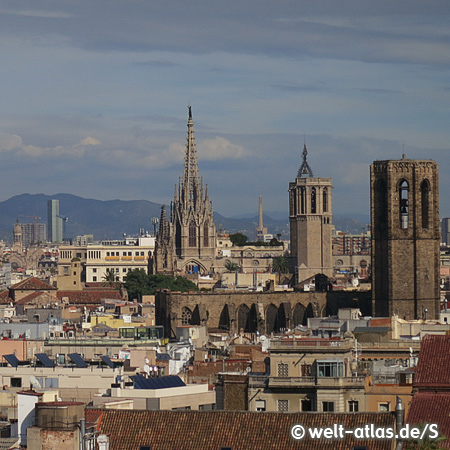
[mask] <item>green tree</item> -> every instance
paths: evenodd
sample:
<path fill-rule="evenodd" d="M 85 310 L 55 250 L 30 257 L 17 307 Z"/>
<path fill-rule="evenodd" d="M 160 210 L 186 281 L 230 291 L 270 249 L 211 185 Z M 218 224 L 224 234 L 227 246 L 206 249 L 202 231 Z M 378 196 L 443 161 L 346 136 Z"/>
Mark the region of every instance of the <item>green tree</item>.
<path fill-rule="evenodd" d="M 230 272 L 234 272 L 240 270 L 240 266 L 236 263 L 233 262 L 229 260 L 228 259 L 225 263 L 225 269 Z"/>
<path fill-rule="evenodd" d="M 191 290 L 199 290 L 195 284 L 183 277 L 176 277 L 161 274 L 153 275 L 149 275 L 141 268 L 128 272 L 125 281 L 125 289 L 127 290 L 129 298 L 132 299 L 142 300 L 142 295 L 154 295 L 157 289 L 167 289 L 173 291 L 178 291 L 185 292 Z"/>
<path fill-rule="evenodd" d="M 230 239 L 233 245 L 238 246 L 243 246 L 247 243 L 248 239 L 248 237 L 242 233 L 238 232 L 230 235 Z"/>
<path fill-rule="evenodd" d="M 102 286 L 107 287 L 113 288 L 117 287 L 118 284 L 120 284 L 117 279 L 115 273 L 112 269 L 107 269 L 105 274 L 103 275 L 103 279 Z"/>
<path fill-rule="evenodd" d="M 278 281 L 280 278 L 282 273 L 288 273 L 289 271 L 289 267 L 288 262 L 285 256 L 284 255 L 280 255 L 273 258 L 272 265 L 272 272 L 278 274 Z"/>

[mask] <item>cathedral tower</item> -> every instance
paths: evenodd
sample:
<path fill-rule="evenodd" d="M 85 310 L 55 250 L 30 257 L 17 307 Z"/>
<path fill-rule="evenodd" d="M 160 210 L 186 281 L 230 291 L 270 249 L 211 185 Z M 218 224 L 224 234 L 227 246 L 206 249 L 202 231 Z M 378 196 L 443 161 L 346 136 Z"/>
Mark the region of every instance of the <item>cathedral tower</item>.
<path fill-rule="evenodd" d="M 432 160 L 409 160 L 404 155 L 402 160 L 375 161 L 371 166 L 371 212 L 372 234 L 372 294 L 375 307 L 375 315 L 387 317 L 396 314 L 407 319 L 437 319 L 439 315 L 439 253 L 440 247 L 439 222 L 438 165 Z"/>
<path fill-rule="evenodd" d="M 188 129 L 183 176 L 179 179 L 179 185 L 175 187 L 174 199 L 171 205 L 170 222 L 166 219 L 164 209 L 161 215 L 160 225 L 156 247 L 156 271 L 171 273 L 208 273 L 212 268 L 215 255 L 216 243 L 216 231 L 213 219 L 213 209 L 209 197 L 207 185 L 203 188 L 203 180 L 199 175 L 193 125 L 192 110 L 189 106 Z"/>
<path fill-rule="evenodd" d="M 291 254 L 295 259 L 297 282 L 303 281 L 319 273 L 329 277 L 333 276 L 332 251 L 332 189 L 331 178 L 322 178 L 314 177 L 312 170 L 307 161 L 307 150 L 305 145 L 302 154 L 302 162 L 295 181 L 289 184 L 290 222 Z"/>

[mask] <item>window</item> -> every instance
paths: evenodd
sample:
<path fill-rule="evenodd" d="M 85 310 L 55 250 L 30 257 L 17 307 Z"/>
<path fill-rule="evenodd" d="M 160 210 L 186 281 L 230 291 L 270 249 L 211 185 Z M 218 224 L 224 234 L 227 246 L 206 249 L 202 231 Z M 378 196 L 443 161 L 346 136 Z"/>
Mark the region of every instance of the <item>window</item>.
<path fill-rule="evenodd" d="M 422 228 L 429 228 L 429 184 L 427 180 L 424 180 L 421 185 L 422 215 Z"/>
<path fill-rule="evenodd" d="M 303 364 L 301 367 L 301 376 L 304 377 L 311 376 L 311 364 Z"/>
<path fill-rule="evenodd" d="M 22 378 L 20 377 L 12 377 L 11 380 L 11 387 L 22 387 Z"/>
<path fill-rule="evenodd" d="M 261 412 L 267 411 L 266 410 L 266 401 L 264 400 L 256 400 L 255 403 L 256 411 Z"/>
<path fill-rule="evenodd" d="M 123 268 L 122 272 L 125 273 L 127 272 L 127 269 L 125 268 Z"/>
<path fill-rule="evenodd" d="M 189 308 L 185 307 L 182 310 L 182 316 L 181 321 L 182 325 L 187 325 L 191 324 L 192 314 L 191 310 Z"/>
<path fill-rule="evenodd" d="M 97 268 L 93 268 L 93 273 L 97 273 Z"/>
<path fill-rule="evenodd" d="M 289 410 L 289 400 L 278 400 L 277 404 L 278 406 L 278 412 L 288 412 Z"/>
<path fill-rule="evenodd" d="M 359 410 L 359 402 L 354 400 L 350 400 L 352 401 L 348 401 L 348 408 L 349 412 L 358 412 Z"/>
<path fill-rule="evenodd" d="M 97 276 L 93 276 L 93 282 L 97 282 Z"/>
<path fill-rule="evenodd" d="M 194 222 L 191 222 L 189 225 L 189 247 L 196 247 L 196 227 Z"/>
<path fill-rule="evenodd" d="M 407 181 L 403 180 L 400 184 L 399 188 L 400 208 L 400 225 L 402 229 L 407 229 L 409 225 L 409 185 Z"/>
<path fill-rule="evenodd" d="M 305 214 L 306 212 L 306 190 L 303 186 L 300 191 L 301 201 L 301 214 Z"/>
<path fill-rule="evenodd" d="M 314 214 L 315 214 L 317 210 L 316 201 L 316 190 L 317 189 L 313 188 L 311 190 L 311 213 Z"/>
<path fill-rule="evenodd" d="M 327 212 L 328 210 L 328 192 L 327 188 L 324 188 L 323 191 L 323 212 Z"/>
<path fill-rule="evenodd" d="M 322 402 L 322 408 L 323 412 L 334 412 L 334 402 L 333 402 L 326 401 Z"/>
<path fill-rule="evenodd" d="M 312 401 L 310 398 L 306 398 L 301 400 L 301 411 L 304 412 L 309 412 L 313 411 L 312 406 Z"/>
<path fill-rule="evenodd" d="M 383 412 L 389 412 L 390 410 L 390 403 L 388 402 L 384 402 L 386 403 L 379 403 L 378 406 L 378 411 Z"/>
<path fill-rule="evenodd" d="M 278 366 L 278 376 L 281 377 L 288 377 L 289 375 L 289 373 L 288 364 L 284 363 L 279 363 Z"/>
<path fill-rule="evenodd" d="M 335 361 L 322 361 L 317 363 L 317 373 L 318 377 L 342 377 L 344 374 L 343 362 Z"/>

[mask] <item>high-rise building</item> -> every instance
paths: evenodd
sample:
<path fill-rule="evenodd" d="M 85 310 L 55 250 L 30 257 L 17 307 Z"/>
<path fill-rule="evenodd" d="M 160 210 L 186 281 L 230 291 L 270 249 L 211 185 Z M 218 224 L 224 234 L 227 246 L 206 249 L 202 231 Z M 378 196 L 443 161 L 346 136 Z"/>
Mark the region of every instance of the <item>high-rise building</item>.
<path fill-rule="evenodd" d="M 54 199 L 52 200 L 48 200 L 47 208 L 48 212 L 48 241 L 52 243 L 63 243 L 63 223 L 62 219 L 59 214 L 59 200 Z"/>
<path fill-rule="evenodd" d="M 290 220 L 291 255 L 295 259 L 296 281 L 301 282 L 315 275 L 322 274 L 330 278 L 333 274 L 332 243 L 332 189 L 331 178 L 314 177 L 313 172 L 307 161 L 307 150 L 305 145 L 302 154 L 302 162 L 295 181 L 289 184 Z"/>
<path fill-rule="evenodd" d="M 22 244 L 24 248 L 29 248 L 30 246 L 45 243 L 47 239 L 47 233 L 46 224 L 42 223 L 21 223 L 20 225 L 22 229 Z"/>
<path fill-rule="evenodd" d="M 216 229 L 214 224 L 212 203 L 209 199 L 208 186 L 203 187 L 203 180 L 199 175 L 193 125 L 192 110 L 189 106 L 187 145 L 186 145 L 184 170 L 178 186 L 175 187 L 174 199 L 171 205 L 170 218 L 167 220 L 165 208 L 162 209 L 155 252 L 155 270 L 159 273 L 208 273 L 211 269 L 214 262 L 216 246 Z"/>
<path fill-rule="evenodd" d="M 439 286 L 439 253 L 440 247 L 439 216 L 438 167 L 434 161 L 406 159 L 404 155 L 402 160 L 375 161 L 371 166 L 371 213 L 372 235 L 372 292 L 375 309 L 375 315 L 387 317 L 396 314 L 405 319 L 438 318 L 440 297 Z"/>
<path fill-rule="evenodd" d="M 441 242 L 447 245 L 450 245 L 450 218 L 443 218 L 441 222 Z"/>

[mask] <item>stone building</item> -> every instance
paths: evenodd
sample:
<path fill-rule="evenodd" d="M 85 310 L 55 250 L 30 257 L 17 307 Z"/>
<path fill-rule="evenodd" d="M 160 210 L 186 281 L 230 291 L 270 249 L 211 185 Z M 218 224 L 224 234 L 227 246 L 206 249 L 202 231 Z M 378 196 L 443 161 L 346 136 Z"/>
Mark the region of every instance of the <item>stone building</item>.
<path fill-rule="evenodd" d="M 297 282 L 301 282 L 319 273 L 331 277 L 333 273 L 332 244 L 332 189 L 331 178 L 315 178 L 307 160 L 307 150 L 305 144 L 302 155 L 303 160 L 298 172 L 296 180 L 289 185 L 290 230 L 291 248 L 291 255 L 295 261 L 295 270 L 297 278 Z"/>
<path fill-rule="evenodd" d="M 213 265 L 216 249 L 216 230 L 213 218 L 212 204 L 209 199 L 207 184 L 203 189 L 203 180 L 199 175 L 193 125 L 192 110 L 189 106 L 188 129 L 184 170 L 179 185 L 175 187 L 174 199 L 171 205 L 169 219 L 166 215 L 165 207 L 162 208 L 159 231 L 156 242 L 155 257 L 155 265 L 156 273 L 178 274 L 197 273 L 203 274 L 209 273 Z"/>
<path fill-rule="evenodd" d="M 433 160 L 409 160 L 404 155 L 402 160 L 375 161 L 371 166 L 371 212 L 372 234 L 372 290 L 375 315 L 387 317 L 397 314 L 405 319 L 438 319 L 440 298 L 439 287 L 439 248 L 440 242 L 439 219 L 438 166 Z"/>

